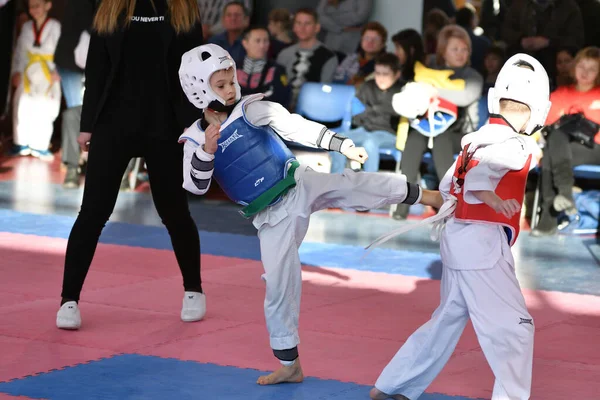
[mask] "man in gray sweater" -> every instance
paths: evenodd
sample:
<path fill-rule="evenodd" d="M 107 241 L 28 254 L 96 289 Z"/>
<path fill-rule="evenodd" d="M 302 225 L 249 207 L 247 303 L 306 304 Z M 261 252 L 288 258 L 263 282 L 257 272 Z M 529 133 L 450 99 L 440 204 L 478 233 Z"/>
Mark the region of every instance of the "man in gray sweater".
<path fill-rule="evenodd" d="M 301 87 L 306 82 L 319 82 L 328 83 L 332 81 L 338 64 L 338 60 L 335 54 L 329 49 L 317 40 L 317 35 L 320 30 L 320 26 L 317 13 L 312 9 L 299 9 L 294 18 L 293 31 L 298 39 L 298 43 L 290 46 L 281 51 L 277 58 L 277 63 L 283 66 L 286 70 L 290 85 L 292 89 L 292 98 L 291 111 L 295 108 L 296 100 Z"/>

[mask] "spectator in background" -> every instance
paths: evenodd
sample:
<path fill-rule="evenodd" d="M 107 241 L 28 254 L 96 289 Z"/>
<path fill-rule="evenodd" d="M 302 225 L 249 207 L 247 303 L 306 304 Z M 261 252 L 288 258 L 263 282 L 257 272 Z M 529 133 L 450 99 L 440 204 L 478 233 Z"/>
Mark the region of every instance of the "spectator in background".
<path fill-rule="evenodd" d="M 81 116 L 81 107 L 83 103 L 84 70 L 77 62 L 75 58 L 75 51 L 81 40 L 91 28 L 95 7 L 95 0 L 66 0 L 63 17 L 61 22 L 62 28 L 54 56 L 54 61 L 61 79 L 62 90 L 67 108 L 62 113 L 61 136 L 62 162 L 67 168 L 63 185 L 67 188 L 77 188 L 79 184 L 79 170 L 80 148 L 77 142 Z"/>
<path fill-rule="evenodd" d="M 222 15 L 225 5 L 235 0 L 196 0 L 201 11 L 201 16 L 203 27 L 203 33 L 206 39 L 213 36 L 224 32 L 225 28 L 222 24 Z M 253 0 L 243 0 L 244 7 L 247 11 L 248 15 L 252 15 L 253 9 Z"/>
<path fill-rule="evenodd" d="M 366 108 L 363 112 L 353 117 L 353 124 L 356 128 L 342 134 L 353 140 L 356 146 L 365 147 L 368 157 L 363 166 L 364 172 L 377 172 L 379 168 L 379 151 L 380 147 L 393 148 L 396 142 L 396 131 L 399 121 L 399 117 L 392 107 L 392 97 L 402 89 L 403 83 L 400 77 L 400 64 L 398 59 L 393 53 L 382 53 L 374 60 L 375 78 L 364 83 L 357 92 L 357 97 Z M 342 173 L 346 164 L 346 156 L 331 152 L 332 164 L 331 173 Z"/>
<path fill-rule="evenodd" d="M 577 53 L 577 49 L 570 47 L 565 47 L 557 49 L 556 60 L 556 87 L 559 87 L 573 84 L 574 82 L 572 71 L 573 62 L 575 57 Z"/>
<path fill-rule="evenodd" d="M 269 13 L 268 28 L 271 38 L 270 36 L 269 58 L 276 59 L 281 50 L 288 46 L 292 43 L 291 32 L 292 17 L 287 9 L 274 9 Z"/>
<path fill-rule="evenodd" d="M 467 2 L 464 7 L 458 10 L 455 17 L 456 19 L 456 24 L 464 28 L 469 35 L 472 45 L 472 49 L 470 61 L 472 67 L 480 73 L 484 74 L 484 57 L 492 43 L 486 36 L 479 36 L 474 33 L 474 30 L 478 24 L 476 12 L 475 8 Z"/>
<path fill-rule="evenodd" d="M 14 36 L 16 0 L 0 0 L 0 54 L 8 55 L 12 52 Z M 0 59 L 0 117 L 2 117 L 7 107 L 6 99 L 7 101 L 10 85 L 11 57 L 5 56 Z"/>
<path fill-rule="evenodd" d="M 515 0 L 483 0 L 481 4 L 480 15 L 480 25 L 484 32 L 484 35 L 494 42 L 500 41 L 502 37 L 502 25 L 507 12 L 511 4 Z"/>
<path fill-rule="evenodd" d="M 242 35 L 242 43 L 246 51 L 246 55 L 242 62 L 236 68 L 238 81 L 243 96 L 256 93 L 265 93 L 264 100 L 276 102 L 288 108 L 291 93 L 288 84 L 284 69 L 267 56 L 269 48 L 269 33 L 267 28 L 256 26 L 247 29 Z"/>
<path fill-rule="evenodd" d="M 245 57 L 245 51 L 241 41 L 242 32 L 249 26 L 250 17 L 248 11 L 243 3 L 239 1 L 231 1 L 224 6 L 222 17 L 222 24 L 225 31 L 209 38 L 208 43 L 216 44 L 227 50 L 237 64 Z"/>
<path fill-rule="evenodd" d="M 462 28 L 456 25 L 448 25 L 440 32 L 437 42 L 436 65 L 431 72 L 426 71 L 420 66 L 423 75 L 430 75 L 430 79 L 424 79 L 425 82 L 437 82 L 432 91 L 434 95 L 431 99 L 427 97 L 427 105 L 435 98 L 443 100 L 443 108 L 455 115 L 456 119 L 449 119 L 441 125 L 436 125 L 435 129 L 443 131 L 432 139 L 424 134 L 420 133 L 418 129 L 423 129 L 419 118 L 414 119 L 403 146 L 403 152 L 400 168 L 409 181 L 416 181 L 419 171 L 423 155 L 426 151 L 431 150 L 436 173 L 440 180 L 453 163 L 455 154 L 461 150 L 461 139 L 464 134 L 475 131 L 478 125 L 478 106 L 477 101 L 480 97 L 483 83 L 483 79 L 479 73 L 468 66 L 471 49 L 469 34 Z M 394 219 L 406 219 L 409 210 L 407 205 L 398 205 L 393 215 Z M 435 79 L 435 75 L 442 75 L 443 71 L 436 74 L 435 70 L 445 70 L 446 80 Z M 430 128 L 427 122 L 427 118 L 423 118 L 425 125 Z M 401 115 L 406 115 L 400 110 L 394 109 Z M 408 98 L 409 103 L 414 100 Z M 415 81 L 420 77 L 415 76 Z"/>
<path fill-rule="evenodd" d="M 414 69 L 415 63 L 418 62 L 425 64 L 425 57 L 423 40 L 420 34 L 415 29 L 405 29 L 395 34 L 392 38 L 395 48 L 395 53 L 401 65 L 401 77 L 405 82 L 414 81 Z"/>
<path fill-rule="evenodd" d="M 331 50 L 344 54 L 356 53 L 361 39 L 361 33 L 364 24 L 368 21 L 372 11 L 373 5 L 373 0 L 321 0 L 317 9 L 318 14 L 325 34 L 324 43 Z"/>
<path fill-rule="evenodd" d="M 59 113 L 61 102 L 60 78 L 56 70 L 53 60 L 57 43 L 61 33 L 61 27 L 59 21 L 48 16 L 53 3 L 48 0 L 28 0 L 28 8 L 31 19 L 25 23 L 18 37 L 13 56 L 11 79 L 16 89 L 13 101 L 13 129 L 14 133 L 12 154 L 21 156 L 32 155 L 46 161 L 52 161 L 54 157 L 49 148 L 54 129 L 53 124 Z"/>
<path fill-rule="evenodd" d="M 434 8 L 426 13 L 424 27 L 424 45 L 426 57 L 426 65 L 435 65 L 435 57 L 439 33 L 444 27 L 450 23 L 450 20 L 446 14 L 442 10 Z"/>
<path fill-rule="evenodd" d="M 542 161 L 541 187 L 542 207 L 539 223 L 531 233 L 532 236 L 543 236 L 555 234 L 557 230 L 557 215 L 561 212 L 572 214 L 577 212 L 573 198 L 572 188 L 574 183 L 573 167 L 585 164 L 600 165 L 600 130 L 594 137 L 595 146 L 591 148 L 571 139 L 570 133 L 577 128 L 577 124 L 566 122 L 553 126 L 549 126 Z M 586 119 L 600 125 L 600 48 L 594 47 L 588 47 L 579 51 L 574 60 L 572 72 L 574 76 L 575 84 L 560 87 L 550 95 L 552 105 L 547 120 L 547 125 L 553 124 L 564 115 L 583 113 Z"/>
<path fill-rule="evenodd" d="M 384 26 L 377 22 L 369 22 L 363 27 L 359 50 L 357 52 L 347 55 L 340 64 L 337 69 L 333 81 L 350 85 L 360 85 L 374 72 L 375 66 L 375 58 L 380 54 L 385 51 L 388 33 Z"/>
<path fill-rule="evenodd" d="M 584 45 L 583 21 L 579 8 L 574 0 L 513 0 L 512 4 L 506 15 L 502 31 L 502 36 L 507 45 L 507 55 L 523 52 L 531 55 L 540 61 L 548 73 L 551 80 L 556 76 L 556 49 L 568 46 L 580 48 Z"/>
<path fill-rule="evenodd" d="M 491 46 L 486 52 L 483 60 L 484 70 L 483 74 L 484 78 L 484 82 L 482 96 L 487 97 L 488 90 L 495 85 L 498 74 L 504 63 L 506 58 L 504 48 L 497 46 Z"/>
<path fill-rule="evenodd" d="M 306 82 L 320 82 L 327 83 L 332 82 L 338 63 L 338 59 L 334 52 L 317 40 L 317 35 L 321 29 L 317 13 L 312 9 L 299 9 L 294 16 L 293 30 L 299 42 L 290 46 L 281 51 L 276 62 L 285 68 L 292 90 L 292 97 L 290 109 L 294 110 L 296 99 L 301 87 Z"/>
<path fill-rule="evenodd" d="M 488 93 L 490 88 L 494 86 L 499 72 L 505 62 L 506 57 L 504 49 L 501 47 L 492 45 L 487 51 L 484 57 L 483 63 L 484 65 L 484 82 L 481 96 L 478 102 L 479 115 L 478 128 L 482 127 L 487 121 L 489 117 L 488 100 Z"/>

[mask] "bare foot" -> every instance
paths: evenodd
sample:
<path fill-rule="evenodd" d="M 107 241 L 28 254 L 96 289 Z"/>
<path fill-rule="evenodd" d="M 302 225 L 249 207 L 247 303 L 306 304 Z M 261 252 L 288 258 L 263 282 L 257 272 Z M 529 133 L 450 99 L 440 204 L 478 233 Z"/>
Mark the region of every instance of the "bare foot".
<path fill-rule="evenodd" d="M 409 400 L 408 398 L 404 396 L 399 394 L 395 395 L 389 395 L 381 391 L 374 387 L 373 387 L 370 392 L 370 398 L 373 400 L 385 400 L 389 399 L 402 400 Z"/>
<path fill-rule="evenodd" d="M 298 358 L 295 363 L 289 366 L 283 366 L 279 369 L 272 373 L 268 375 L 259 377 L 257 381 L 258 385 L 272 385 L 282 383 L 299 383 L 303 381 L 303 374 L 300 363 Z"/>

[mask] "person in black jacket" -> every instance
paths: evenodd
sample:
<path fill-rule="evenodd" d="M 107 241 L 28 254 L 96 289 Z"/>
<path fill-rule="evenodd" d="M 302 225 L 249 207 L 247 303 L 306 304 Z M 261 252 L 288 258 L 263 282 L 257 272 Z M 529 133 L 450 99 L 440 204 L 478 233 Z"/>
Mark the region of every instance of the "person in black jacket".
<path fill-rule="evenodd" d="M 197 0 L 101 0 L 94 19 L 86 65 L 85 89 L 78 142 L 84 151 L 90 148 L 81 210 L 69 236 L 66 254 L 61 306 L 56 319 L 57 327 L 64 329 L 78 329 L 82 323 L 78 303 L 82 287 L 94 255 L 101 231 L 114 209 L 122 176 L 131 158 L 144 157 L 147 166 L 154 204 L 169 234 L 183 278 L 184 293 L 181 317 L 182 321 L 197 321 L 202 319 L 206 311 L 206 300 L 202 290 L 200 272 L 200 246 L 198 230 L 189 212 L 186 194 L 183 188 L 182 147 L 178 142 L 179 135 L 201 116 L 200 111 L 186 100 L 179 84 L 178 71 L 182 53 L 204 43 Z"/>
<path fill-rule="evenodd" d="M 63 185 L 67 188 L 75 188 L 79 186 L 79 174 L 78 170 L 80 151 L 77 141 L 79 129 L 83 99 L 84 71 L 75 61 L 75 50 L 79 43 L 82 33 L 89 31 L 91 28 L 95 5 L 95 0 L 67 0 L 64 8 L 65 12 L 61 21 L 61 34 L 54 55 L 54 61 L 61 79 L 61 86 L 67 109 L 62 113 L 61 138 L 62 162 L 68 168 Z"/>

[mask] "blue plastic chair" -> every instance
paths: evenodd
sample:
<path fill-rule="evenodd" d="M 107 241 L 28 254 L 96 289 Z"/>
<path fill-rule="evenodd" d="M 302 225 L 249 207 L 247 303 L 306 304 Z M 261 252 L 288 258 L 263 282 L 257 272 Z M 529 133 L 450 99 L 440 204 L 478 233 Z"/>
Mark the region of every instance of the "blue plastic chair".
<path fill-rule="evenodd" d="M 332 130 L 342 132 L 349 130 L 351 126 L 352 110 L 352 101 L 355 96 L 355 90 L 354 86 L 339 84 L 328 84 L 308 82 L 302 85 L 298 98 L 295 112 L 310 120 L 322 123 L 331 123 L 341 121 L 341 125 L 331 128 Z"/>

